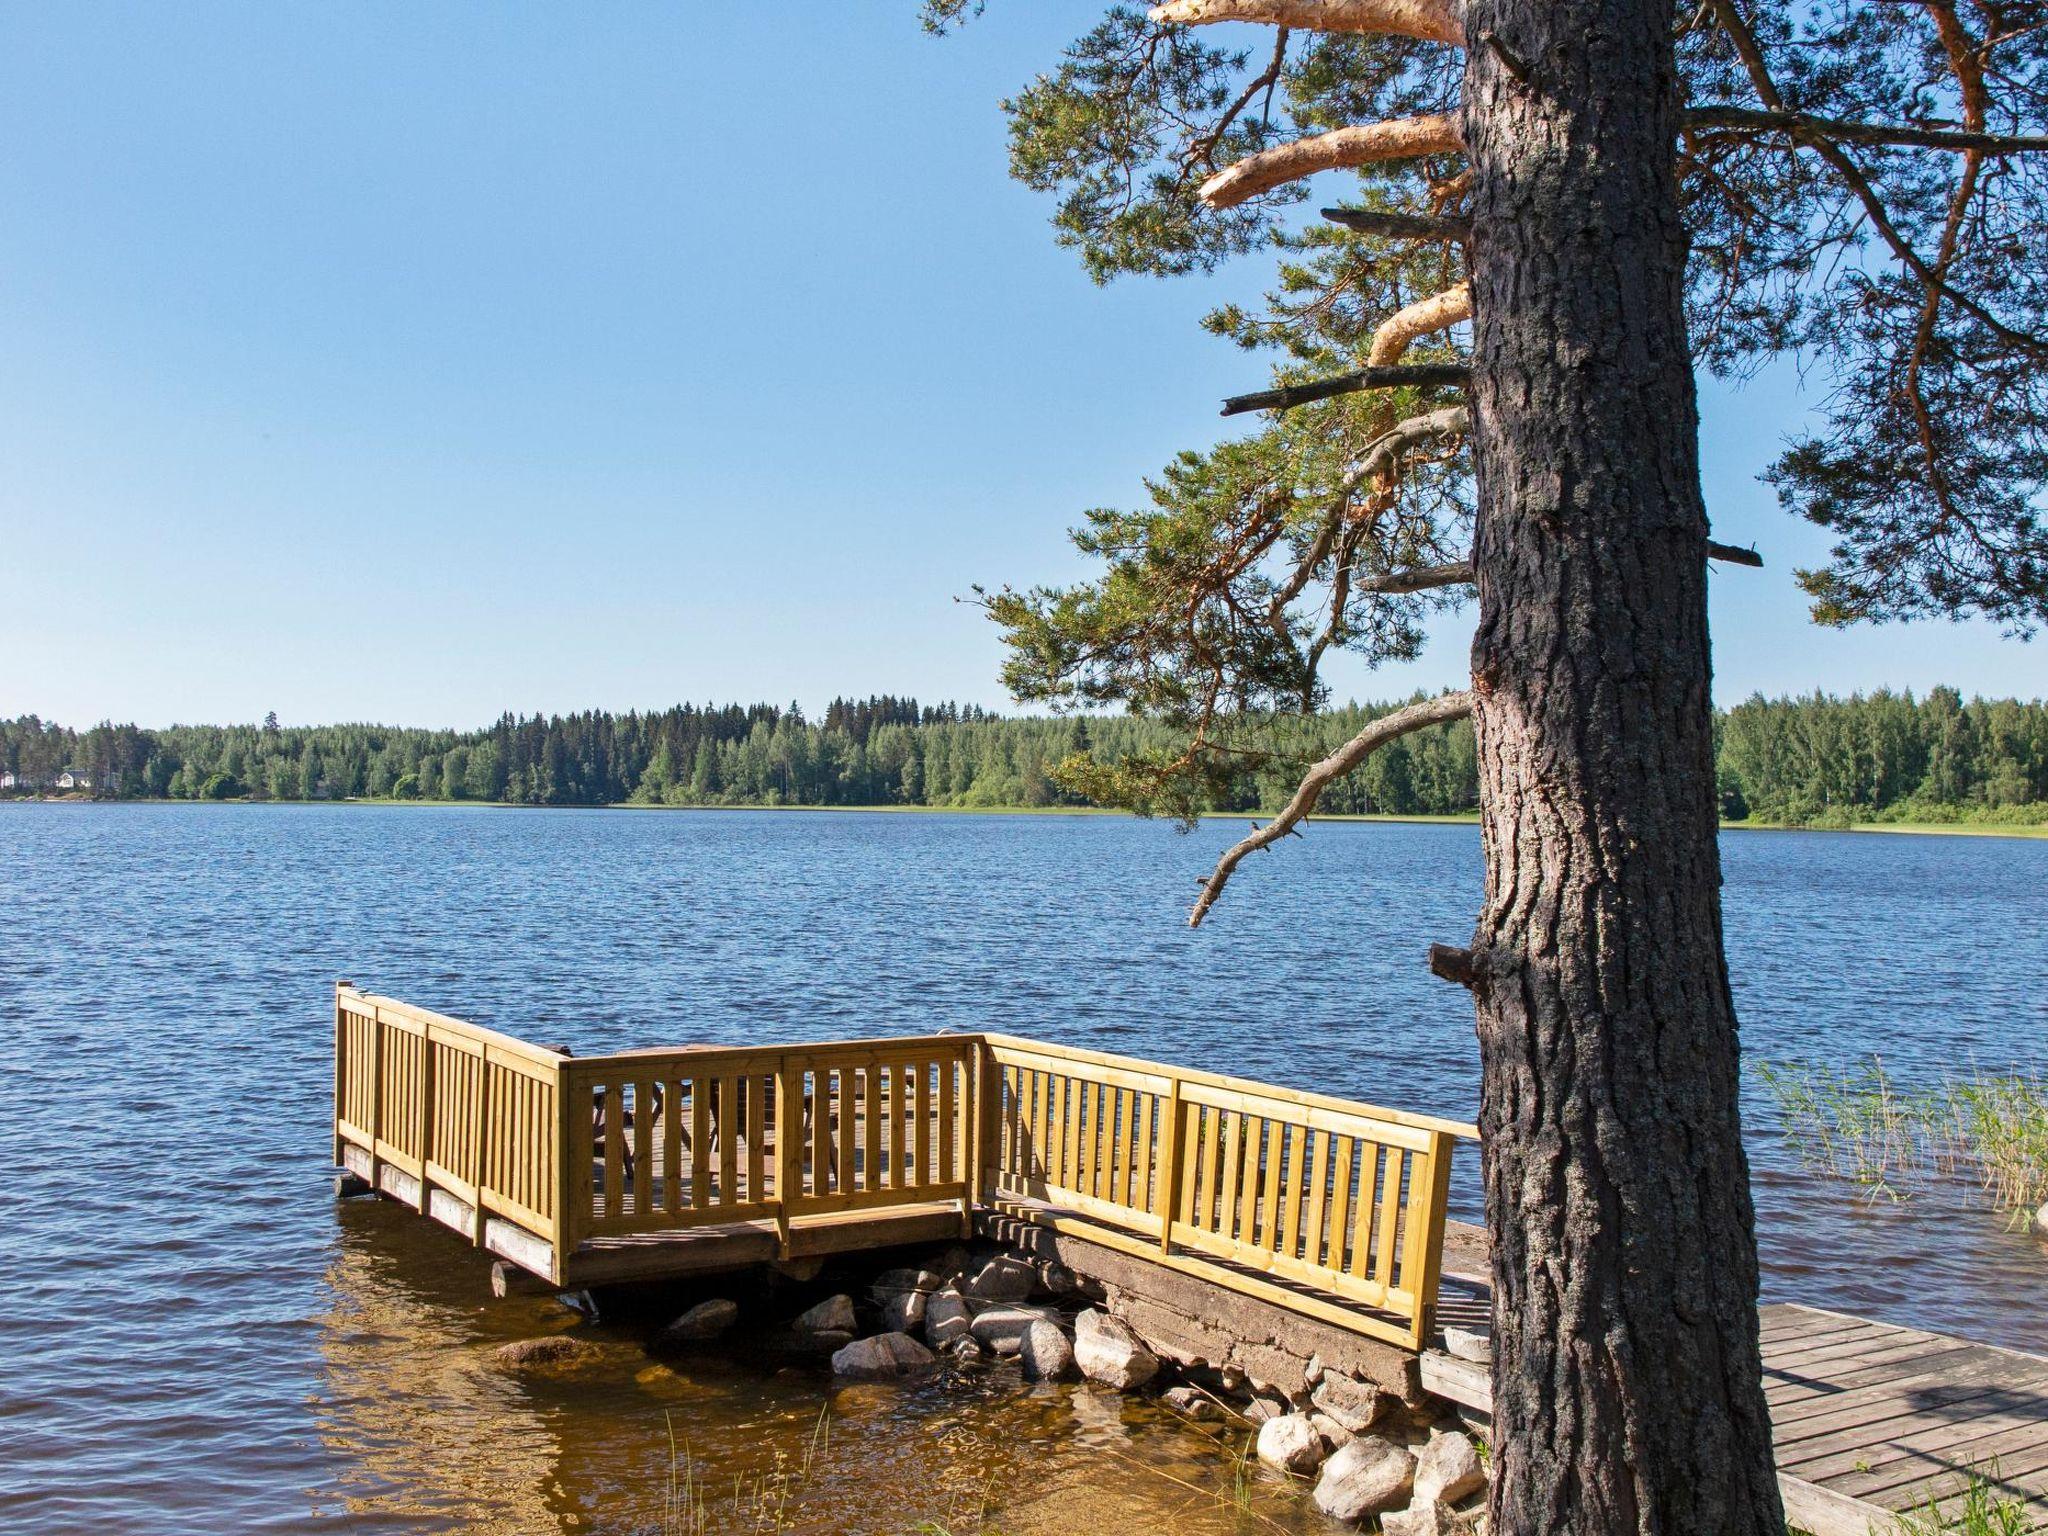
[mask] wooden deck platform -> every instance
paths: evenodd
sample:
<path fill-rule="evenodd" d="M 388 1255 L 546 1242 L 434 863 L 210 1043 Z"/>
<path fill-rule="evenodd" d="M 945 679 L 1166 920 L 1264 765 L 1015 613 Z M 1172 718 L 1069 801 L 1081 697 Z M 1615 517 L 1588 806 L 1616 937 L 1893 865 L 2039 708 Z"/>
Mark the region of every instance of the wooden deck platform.
<path fill-rule="evenodd" d="M 1800 1305 L 1779 1303 L 1761 1308 L 1764 1372 L 1788 1521 L 1813 1536 L 1858 1536 L 1895 1530 L 1901 1512 L 1929 1522 L 1931 1510 L 1952 1517 L 1972 1476 L 1986 1480 L 2000 1501 L 2025 1501 L 2025 1531 L 2048 1529 L 2048 1359 Z M 1424 1355 L 1423 1380 L 1433 1391 L 1483 1412 L 1489 1407 L 1486 1368 L 1437 1351 Z M 1447 1279 L 1442 1313 L 1452 1326 L 1483 1328 L 1484 1290 L 1465 1276 Z"/>

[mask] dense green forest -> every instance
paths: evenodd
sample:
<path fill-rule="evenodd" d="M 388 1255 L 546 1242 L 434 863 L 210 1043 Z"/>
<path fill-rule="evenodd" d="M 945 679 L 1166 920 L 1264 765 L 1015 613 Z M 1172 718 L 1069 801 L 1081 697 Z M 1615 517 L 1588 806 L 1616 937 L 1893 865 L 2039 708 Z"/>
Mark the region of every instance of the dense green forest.
<path fill-rule="evenodd" d="M 1080 750 L 1108 761 L 1177 744 L 1168 726 L 1129 717 L 1000 717 L 975 708 L 879 697 L 836 701 L 815 721 L 795 706 L 682 706 L 658 713 L 505 716 L 485 730 L 461 732 L 373 726 L 177 726 L 155 730 L 108 723 L 80 731 L 26 716 L 0 725 L 0 794 L 62 793 L 67 772 L 75 794 L 138 799 L 423 799 L 542 805 L 909 805 L 980 808 L 1076 805 L 1054 775 L 1059 763 Z M 1749 701 L 1720 715 L 1720 783 L 1727 818 L 1823 825 L 1875 820 L 2048 822 L 2048 701 L 1967 700 L 1941 687 L 1919 700 L 1907 693 Z M 1454 814 L 1476 805 L 1477 783 L 1470 722 L 1460 721 L 1397 741 L 1323 796 L 1325 813 Z M 1276 808 L 1293 789 L 1300 768 L 1394 705 L 1355 706 L 1275 726 L 1281 758 L 1243 773 L 1213 807 L 1234 812 Z"/>

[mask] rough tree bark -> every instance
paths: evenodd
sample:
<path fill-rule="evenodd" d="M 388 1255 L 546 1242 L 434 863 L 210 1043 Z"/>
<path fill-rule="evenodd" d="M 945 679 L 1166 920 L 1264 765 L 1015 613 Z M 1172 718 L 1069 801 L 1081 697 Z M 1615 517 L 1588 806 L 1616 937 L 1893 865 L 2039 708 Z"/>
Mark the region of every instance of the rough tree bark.
<path fill-rule="evenodd" d="M 1761 1383 L 1753 1213 L 1739 1125 L 1736 1027 L 1723 954 L 1710 712 L 1705 513 L 1698 480 L 1696 404 L 1681 304 L 1684 248 L 1672 153 L 1680 109 L 1669 5 L 1650 0 L 1470 0 L 1463 132 L 1474 170 L 1472 396 L 1478 511 L 1474 550 L 1479 606 L 1473 673 L 1487 877 L 1473 955 L 1483 1066 L 1481 1123 L 1495 1299 L 1493 1530 L 1504 1536 L 1565 1533 L 1784 1533 Z"/>

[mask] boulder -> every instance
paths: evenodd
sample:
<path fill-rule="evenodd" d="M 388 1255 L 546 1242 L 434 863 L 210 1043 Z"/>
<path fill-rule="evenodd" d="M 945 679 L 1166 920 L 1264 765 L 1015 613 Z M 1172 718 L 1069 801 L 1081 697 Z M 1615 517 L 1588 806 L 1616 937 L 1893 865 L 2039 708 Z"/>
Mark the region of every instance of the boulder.
<path fill-rule="evenodd" d="M 1090 1379 L 1125 1391 L 1143 1385 L 1158 1373 L 1160 1362 L 1123 1321 L 1097 1308 L 1082 1312 L 1075 1320 L 1073 1353 L 1081 1373 Z"/>
<path fill-rule="evenodd" d="M 1221 1418 L 1223 1410 L 1213 1399 L 1192 1386 L 1182 1385 L 1170 1389 L 1162 1394 L 1161 1401 L 1174 1410 L 1193 1420 L 1206 1421 Z"/>
<path fill-rule="evenodd" d="M 1354 1380 L 1342 1375 L 1327 1374 L 1310 1396 L 1313 1405 L 1351 1435 L 1364 1434 L 1387 1411 L 1391 1401 L 1389 1395 L 1373 1384 Z"/>
<path fill-rule="evenodd" d="M 944 1352 L 956 1361 L 963 1364 L 981 1361 L 986 1357 L 987 1351 L 981 1343 L 970 1334 L 963 1333 L 946 1346 Z"/>
<path fill-rule="evenodd" d="M 716 1337 L 727 1331 L 737 1319 L 739 1309 L 736 1303 L 727 1299 L 711 1299 L 693 1306 L 659 1331 L 654 1342 L 659 1348 L 703 1341 Z"/>
<path fill-rule="evenodd" d="M 798 1316 L 791 1325 L 797 1332 L 806 1334 L 843 1333 L 851 1334 L 858 1330 L 854 1306 L 849 1296 L 840 1293 L 819 1303 Z"/>
<path fill-rule="evenodd" d="M 1035 1321 L 1054 1321 L 1055 1314 L 1050 1307 L 1022 1305 L 1001 1305 L 985 1308 L 973 1317 L 969 1330 L 972 1335 L 998 1355 L 1014 1355 L 1021 1350 L 1023 1335 Z"/>
<path fill-rule="evenodd" d="M 1449 1536 L 1455 1528 L 1454 1521 L 1440 1503 L 1417 1498 L 1406 1510 L 1385 1512 L 1380 1518 L 1381 1536 Z"/>
<path fill-rule="evenodd" d="M 1254 1397 L 1244 1410 L 1244 1417 L 1254 1425 L 1262 1425 L 1288 1413 L 1290 1405 L 1267 1397 Z"/>
<path fill-rule="evenodd" d="M 922 1327 L 928 1310 L 928 1293 L 915 1290 L 892 1293 L 880 1306 L 885 1330 L 915 1333 Z"/>
<path fill-rule="evenodd" d="M 1454 1357 L 1472 1362 L 1485 1364 L 1491 1361 L 1490 1338 L 1485 1334 L 1463 1329 L 1447 1328 L 1444 1331 L 1446 1351 Z"/>
<path fill-rule="evenodd" d="M 1038 1271 L 1031 1263 L 1007 1254 L 999 1254 L 989 1258 L 961 1286 L 965 1295 L 981 1300 L 995 1302 L 1020 1302 L 1028 1299 L 1037 1287 L 1039 1279 Z"/>
<path fill-rule="evenodd" d="M 972 1310 L 957 1290 L 949 1286 L 928 1297 L 924 1311 L 923 1326 L 926 1341 L 935 1348 L 947 1346 L 968 1335 L 973 1318 Z"/>
<path fill-rule="evenodd" d="M 1366 1436 L 1339 1448 L 1324 1464 L 1314 1492 L 1316 1507 L 1336 1519 L 1355 1523 L 1407 1504 L 1413 1487 L 1414 1459 L 1406 1449 L 1380 1436 Z"/>
<path fill-rule="evenodd" d="M 1072 1270 L 1060 1262 L 1053 1260 L 1042 1263 L 1040 1267 L 1040 1284 L 1043 1290 L 1054 1296 L 1070 1295 L 1079 1289 L 1079 1280 Z"/>
<path fill-rule="evenodd" d="M 1032 1323 L 1022 1335 L 1019 1353 L 1024 1373 L 1028 1379 L 1054 1381 L 1062 1379 L 1074 1373 L 1075 1356 L 1065 1334 L 1055 1322 L 1040 1320 Z"/>
<path fill-rule="evenodd" d="M 931 1352 L 907 1334 L 893 1331 L 854 1341 L 835 1351 L 831 1363 L 835 1374 L 860 1379 L 881 1379 L 906 1376 L 933 1368 L 938 1361 Z"/>
<path fill-rule="evenodd" d="M 555 1369 L 583 1363 L 597 1352 L 596 1346 L 587 1341 L 568 1335 L 551 1335 L 515 1341 L 502 1346 L 494 1354 L 499 1366 L 512 1370 Z"/>
<path fill-rule="evenodd" d="M 1463 1431 L 1432 1431 L 1428 1441 L 1417 1455 L 1414 1494 L 1416 1503 L 1439 1503 L 1450 1505 L 1485 1487 L 1488 1479 L 1474 1443 Z"/>
<path fill-rule="evenodd" d="M 2048 1238 L 2048 1202 L 2044 1202 L 2035 1215 L 2034 1226 L 2038 1235 Z"/>
<path fill-rule="evenodd" d="M 1310 1421 L 1324 1441 L 1328 1449 L 1333 1450 L 1356 1438 L 1358 1434 L 1347 1429 L 1325 1413 L 1317 1411 L 1309 1414 Z"/>
<path fill-rule="evenodd" d="M 1268 1419 L 1259 1429 L 1256 1444 L 1256 1454 L 1261 1462 L 1278 1471 L 1300 1475 L 1313 1474 L 1326 1457 L 1322 1440 L 1306 1414 L 1285 1414 Z"/>
<path fill-rule="evenodd" d="M 871 1291 L 876 1301 L 881 1302 L 891 1295 L 913 1291 L 929 1292 L 937 1289 L 942 1282 L 942 1277 L 931 1269 L 906 1267 L 887 1270 L 877 1275 L 871 1285 Z"/>

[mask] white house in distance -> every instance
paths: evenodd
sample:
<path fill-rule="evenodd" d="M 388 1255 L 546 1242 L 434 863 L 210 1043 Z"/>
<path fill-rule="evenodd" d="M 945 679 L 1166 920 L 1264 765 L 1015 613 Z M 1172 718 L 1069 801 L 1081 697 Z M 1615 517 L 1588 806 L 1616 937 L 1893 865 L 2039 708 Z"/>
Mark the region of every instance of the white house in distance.
<path fill-rule="evenodd" d="M 13 772 L 0 770 L 0 790 L 8 790 L 17 787 L 18 782 L 17 777 Z"/>
<path fill-rule="evenodd" d="M 81 789 L 89 789 L 92 785 L 91 777 L 82 770 L 68 768 L 59 773 L 55 781 L 57 787 L 64 790 Z"/>

